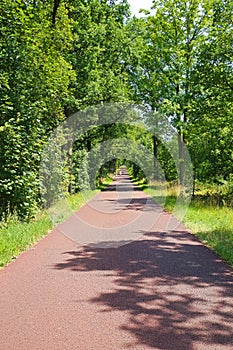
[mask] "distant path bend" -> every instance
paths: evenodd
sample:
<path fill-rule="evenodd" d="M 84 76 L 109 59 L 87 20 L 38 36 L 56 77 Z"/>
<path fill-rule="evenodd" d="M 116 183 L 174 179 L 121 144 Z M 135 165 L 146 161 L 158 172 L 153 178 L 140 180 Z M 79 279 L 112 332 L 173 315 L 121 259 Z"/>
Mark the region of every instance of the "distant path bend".
<path fill-rule="evenodd" d="M 204 246 L 179 223 L 131 183 L 127 174 L 123 173 L 109 188 L 94 198 L 70 219 L 55 229 L 36 245 L 0 271 L 0 350 L 134 350 L 231 350 L 233 345 L 233 271 L 212 252 Z"/>

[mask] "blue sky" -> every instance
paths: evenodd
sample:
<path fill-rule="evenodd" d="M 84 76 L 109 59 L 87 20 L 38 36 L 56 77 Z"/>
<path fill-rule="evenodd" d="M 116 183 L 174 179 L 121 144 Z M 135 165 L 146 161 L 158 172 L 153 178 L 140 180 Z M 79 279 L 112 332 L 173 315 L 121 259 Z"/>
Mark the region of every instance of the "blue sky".
<path fill-rule="evenodd" d="M 149 10 L 152 4 L 152 0 L 128 0 L 129 3 L 131 7 L 131 11 L 134 15 L 138 15 L 138 12 L 140 8 L 144 8 Z"/>

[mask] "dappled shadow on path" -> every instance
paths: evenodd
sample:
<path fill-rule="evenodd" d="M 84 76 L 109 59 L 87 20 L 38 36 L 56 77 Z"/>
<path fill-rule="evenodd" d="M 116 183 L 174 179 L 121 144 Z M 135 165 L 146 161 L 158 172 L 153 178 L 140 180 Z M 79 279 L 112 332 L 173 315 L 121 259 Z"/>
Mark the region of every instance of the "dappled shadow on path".
<path fill-rule="evenodd" d="M 233 312 L 233 277 L 232 270 L 224 263 L 218 259 L 216 255 L 200 244 L 196 238 L 184 231 L 170 231 L 166 232 L 155 232 L 145 233 L 142 239 L 116 248 L 109 248 L 105 249 L 87 246 L 70 252 L 65 252 L 66 260 L 56 265 L 57 270 L 66 269 L 74 272 L 107 271 L 115 274 L 114 288 L 98 295 L 89 302 L 102 306 L 102 312 L 110 312 L 114 310 L 121 310 L 128 314 L 128 324 L 122 324 L 121 329 L 132 334 L 135 339 L 135 343 L 130 345 L 146 346 L 157 349 L 183 349 L 187 350 L 198 349 L 230 349 L 233 342 L 232 310 Z"/>
<path fill-rule="evenodd" d="M 115 191 L 124 192 L 128 192 L 138 190 L 136 191 L 141 191 L 135 184 L 131 182 L 131 180 L 127 177 L 126 179 L 116 180 L 114 181 L 109 185 L 102 190 L 102 192 L 109 192 Z"/>
<path fill-rule="evenodd" d="M 106 199 L 104 200 L 114 204 L 115 204 L 115 211 L 119 211 L 122 210 L 126 211 L 129 210 L 138 211 L 142 212 L 142 211 L 146 212 L 147 211 L 155 213 L 156 212 L 160 212 L 164 211 L 165 212 L 161 206 L 156 203 L 150 198 L 145 195 L 144 197 L 129 198 L 111 199 Z"/>

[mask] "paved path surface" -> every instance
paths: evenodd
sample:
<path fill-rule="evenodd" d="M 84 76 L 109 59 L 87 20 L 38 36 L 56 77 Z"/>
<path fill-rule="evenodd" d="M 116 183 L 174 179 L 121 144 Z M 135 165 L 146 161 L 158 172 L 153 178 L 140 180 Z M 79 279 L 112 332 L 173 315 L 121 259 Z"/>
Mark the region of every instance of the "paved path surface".
<path fill-rule="evenodd" d="M 101 193 L 80 210 L 75 216 L 54 230 L 30 250 L 24 253 L 12 263 L 0 271 L 0 350 L 7 350 L 97 350 L 145 350 L 149 349 L 200 350 L 224 350 L 233 348 L 233 271 L 198 241 L 180 224 L 155 204 L 142 192 L 137 190 L 130 182 L 127 175 L 122 175 L 108 190 Z M 78 243 L 84 237 L 82 245 Z"/>

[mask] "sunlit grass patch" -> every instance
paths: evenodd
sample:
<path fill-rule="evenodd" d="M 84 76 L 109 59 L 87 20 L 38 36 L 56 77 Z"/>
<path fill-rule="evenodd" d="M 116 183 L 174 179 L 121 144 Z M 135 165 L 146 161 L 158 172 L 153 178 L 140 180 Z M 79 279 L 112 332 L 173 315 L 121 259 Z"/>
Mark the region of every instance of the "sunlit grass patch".
<path fill-rule="evenodd" d="M 45 235 L 46 235 L 53 226 L 51 221 L 46 213 L 44 211 L 38 215 L 36 219 L 28 223 L 28 222 L 25 223 L 19 222 L 17 218 L 11 218 L 5 228 L 3 224 L 0 228 L 0 266 L 4 266 L 13 259 L 17 257 L 21 252 L 25 250 L 31 246 Z"/>
<path fill-rule="evenodd" d="M 192 202 L 186 215 L 183 221 L 186 226 L 206 245 L 212 249 L 221 257 L 228 263 L 233 267 L 233 210 L 227 207 L 223 207 L 209 206 L 198 203 Z"/>

